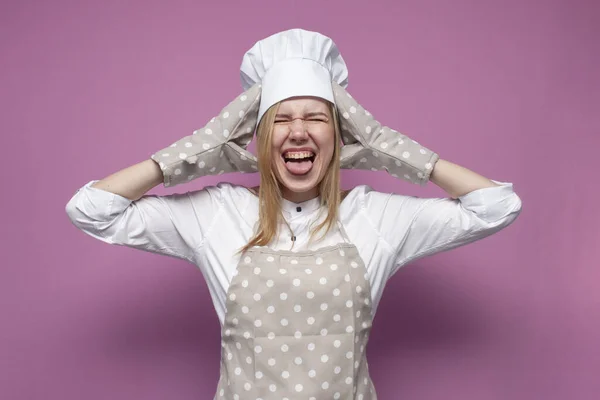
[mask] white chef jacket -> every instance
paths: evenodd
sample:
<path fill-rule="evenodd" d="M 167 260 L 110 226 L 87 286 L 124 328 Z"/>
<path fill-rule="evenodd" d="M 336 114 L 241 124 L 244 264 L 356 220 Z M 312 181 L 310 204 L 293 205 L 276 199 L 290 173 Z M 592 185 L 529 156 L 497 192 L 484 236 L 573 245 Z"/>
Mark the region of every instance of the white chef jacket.
<path fill-rule="evenodd" d="M 166 195 L 146 195 L 136 201 L 90 186 L 97 181 L 93 180 L 79 189 L 66 206 L 66 212 L 74 225 L 87 234 L 107 243 L 127 246 L 189 261 L 200 269 L 205 279 L 220 322 L 224 323 L 227 290 L 234 274 L 241 255 L 237 253 L 251 238 L 258 219 L 258 197 L 244 186 L 228 183 L 221 183 L 191 192 Z M 366 274 L 371 286 L 373 317 L 387 280 L 402 266 L 417 259 L 464 245 L 486 237 L 506 227 L 516 219 L 521 209 L 521 200 L 513 190 L 513 183 L 493 181 L 501 186 L 475 190 L 458 198 L 422 198 L 413 196 L 376 192 L 366 185 L 355 186 L 340 204 L 339 218 L 350 240 L 356 247 L 366 266 Z M 325 218 L 325 212 L 320 212 L 319 197 L 299 204 L 284 199 L 282 205 L 283 213 L 296 238 L 292 251 L 309 250 L 342 242 L 342 237 L 336 225 L 322 240 L 308 242 L 310 227 Z M 283 221 L 279 235 L 268 247 L 277 250 L 290 250 L 292 243 L 288 227 Z"/>

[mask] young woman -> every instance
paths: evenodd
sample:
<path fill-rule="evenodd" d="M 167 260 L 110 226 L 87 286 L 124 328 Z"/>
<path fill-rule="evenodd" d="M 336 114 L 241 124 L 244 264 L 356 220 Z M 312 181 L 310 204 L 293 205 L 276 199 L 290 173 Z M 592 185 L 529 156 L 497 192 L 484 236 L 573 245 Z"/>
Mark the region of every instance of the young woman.
<path fill-rule="evenodd" d="M 410 138 L 380 124 L 347 93 L 347 68 L 332 40 L 315 32 L 293 29 L 263 39 L 245 54 L 242 65 L 242 82 L 246 90 L 201 129 L 158 152 L 145 161 L 83 186 L 65 207 L 72 222 L 84 232 L 103 241 L 188 260 L 198 266 L 206 280 L 222 327 L 221 373 L 215 399 L 377 399 L 369 374 L 365 351 L 375 311 L 387 281 L 402 266 L 413 260 L 480 240 L 510 225 L 520 212 L 521 202 L 510 183 L 494 181 L 447 161 Z M 449 198 L 424 198 L 377 192 L 363 184 L 343 193 L 339 185 L 341 168 L 384 170 L 396 177 L 422 185 L 430 181 L 447 191 Z M 182 194 L 159 196 L 145 194 L 161 182 L 171 187 L 201 176 L 231 172 L 260 172 L 260 187 L 251 188 L 225 183 Z M 257 126 L 257 157 L 245 150 Z"/>

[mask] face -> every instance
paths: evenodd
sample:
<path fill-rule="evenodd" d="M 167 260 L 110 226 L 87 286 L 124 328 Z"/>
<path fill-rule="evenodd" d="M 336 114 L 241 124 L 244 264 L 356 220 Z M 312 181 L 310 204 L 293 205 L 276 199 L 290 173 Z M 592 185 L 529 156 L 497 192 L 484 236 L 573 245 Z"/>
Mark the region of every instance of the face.
<path fill-rule="evenodd" d="M 284 101 L 279 106 L 275 120 L 272 139 L 272 153 L 276 176 L 283 186 L 283 196 L 289 200 L 298 202 L 307 200 L 314 197 L 318 194 L 318 185 L 323 178 L 331 161 L 334 149 L 334 128 L 333 119 L 326 101 L 315 97 L 295 97 Z"/>

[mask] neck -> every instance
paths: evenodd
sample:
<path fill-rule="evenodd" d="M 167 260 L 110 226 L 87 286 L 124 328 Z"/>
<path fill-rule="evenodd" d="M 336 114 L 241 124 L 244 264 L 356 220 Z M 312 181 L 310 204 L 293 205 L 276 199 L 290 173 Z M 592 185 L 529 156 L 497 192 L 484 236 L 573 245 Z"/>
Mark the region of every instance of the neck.
<path fill-rule="evenodd" d="M 294 192 L 284 187 L 282 190 L 282 197 L 285 199 L 294 203 L 299 203 L 307 201 L 316 198 L 318 195 L 318 188 L 314 188 L 308 191 L 302 192 Z"/>

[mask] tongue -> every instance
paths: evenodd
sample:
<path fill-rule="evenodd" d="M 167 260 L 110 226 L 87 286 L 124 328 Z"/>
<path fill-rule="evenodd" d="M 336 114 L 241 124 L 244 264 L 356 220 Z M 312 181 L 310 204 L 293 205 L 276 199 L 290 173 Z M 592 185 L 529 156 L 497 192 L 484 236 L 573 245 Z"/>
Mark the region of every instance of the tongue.
<path fill-rule="evenodd" d="M 313 163 L 312 161 L 308 160 L 306 161 L 289 161 L 285 163 L 286 167 L 290 173 L 291 173 L 295 175 L 303 175 L 309 172 L 312 167 Z"/>

